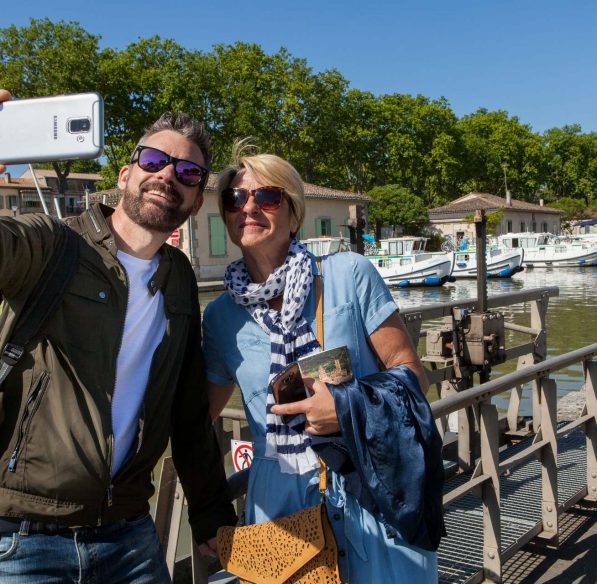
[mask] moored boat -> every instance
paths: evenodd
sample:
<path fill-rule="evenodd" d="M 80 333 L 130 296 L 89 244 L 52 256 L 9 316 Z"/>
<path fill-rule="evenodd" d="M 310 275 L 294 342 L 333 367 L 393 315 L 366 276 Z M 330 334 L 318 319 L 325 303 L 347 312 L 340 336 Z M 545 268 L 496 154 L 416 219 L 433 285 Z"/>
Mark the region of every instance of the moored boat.
<path fill-rule="evenodd" d="M 597 242 L 572 239 L 568 240 L 559 238 L 547 233 L 510 233 L 498 236 L 499 247 L 506 250 L 523 249 L 524 253 L 523 267 L 527 268 L 538 267 L 582 267 L 597 266 Z"/>
<path fill-rule="evenodd" d="M 303 239 L 300 241 L 306 246 L 308 250 L 316 256 L 322 256 L 344 251 L 350 251 L 351 249 L 349 242 L 342 237 L 324 236 L 319 237 Z"/>
<path fill-rule="evenodd" d="M 369 252 L 366 256 L 376 268 L 388 286 L 402 287 L 415 286 L 439 286 L 450 280 L 454 264 L 454 253 L 434 253 L 425 251 L 427 237 L 402 237 L 380 240 L 380 248 L 374 253 Z"/>
<path fill-rule="evenodd" d="M 508 278 L 524 269 L 522 266 L 524 257 L 524 249 L 520 248 L 516 249 L 507 249 L 493 246 L 488 248 L 486 255 L 486 271 L 487 277 L 494 278 Z M 465 250 L 455 252 L 455 263 L 452 276 L 456 278 L 477 278 L 477 265 L 476 250 L 474 246 Z"/>

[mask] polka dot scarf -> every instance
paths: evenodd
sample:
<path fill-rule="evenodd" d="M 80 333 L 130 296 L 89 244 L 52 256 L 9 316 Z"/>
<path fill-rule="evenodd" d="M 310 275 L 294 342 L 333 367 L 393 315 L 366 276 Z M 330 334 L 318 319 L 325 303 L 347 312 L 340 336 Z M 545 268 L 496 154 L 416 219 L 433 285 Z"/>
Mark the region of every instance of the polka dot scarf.
<path fill-rule="evenodd" d="M 272 358 L 268 382 L 286 366 L 306 354 L 320 351 L 320 346 L 302 314 L 312 283 L 311 258 L 304 245 L 292 239 L 285 262 L 274 270 L 263 284 L 252 282 L 243 258 L 231 263 L 226 269 L 224 284 L 229 294 L 237 304 L 244 306 L 258 324 L 270 337 Z M 268 389 L 266 408 L 266 456 L 277 458 L 283 473 L 304 474 L 320 467 L 318 458 L 311 448 L 311 438 L 305 431 L 305 418 L 301 415 L 295 417 L 286 424 L 270 410 L 275 402 L 271 390 Z M 283 290 L 283 303 L 280 311 L 270 309 L 268 301 L 280 295 Z"/>

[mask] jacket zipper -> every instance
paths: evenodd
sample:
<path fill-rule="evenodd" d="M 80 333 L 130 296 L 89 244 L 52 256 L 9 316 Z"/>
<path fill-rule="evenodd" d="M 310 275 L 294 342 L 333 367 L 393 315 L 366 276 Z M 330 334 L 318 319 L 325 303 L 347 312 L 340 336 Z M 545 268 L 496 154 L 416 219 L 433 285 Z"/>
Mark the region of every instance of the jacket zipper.
<path fill-rule="evenodd" d="M 97 522 L 98 527 L 102 525 L 102 513 L 105 500 L 107 509 L 112 507 L 113 501 L 112 494 L 113 496 L 112 472 L 114 449 L 114 438 L 113 427 L 112 406 L 116 390 L 117 378 L 117 361 L 120 350 L 121 350 L 128 307 L 128 303 L 130 295 L 130 285 L 127 272 L 123 265 L 119 262 L 117 256 L 116 259 L 123 271 L 126 283 L 126 287 L 127 293 L 124 317 L 120 328 L 119 341 L 115 357 L 116 358 L 115 367 L 115 374 L 112 395 L 112 400 L 110 410 L 110 424 L 109 447 L 109 482 L 104 499 L 100 503 Z"/>
<path fill-rule="evenodd" d="M 32 418 L 37 410 L 49 381 L 50 377 L 48 373 L 44 371 L 34 389 L 30 394 L 27 400 L 23 414 L 19 423 L 18 438 L 14 449 L 11 455 L 8 465 L 8 470 L 14 474 L 17 464 L 25 437 L 26 437 L 30 427 Z"/>

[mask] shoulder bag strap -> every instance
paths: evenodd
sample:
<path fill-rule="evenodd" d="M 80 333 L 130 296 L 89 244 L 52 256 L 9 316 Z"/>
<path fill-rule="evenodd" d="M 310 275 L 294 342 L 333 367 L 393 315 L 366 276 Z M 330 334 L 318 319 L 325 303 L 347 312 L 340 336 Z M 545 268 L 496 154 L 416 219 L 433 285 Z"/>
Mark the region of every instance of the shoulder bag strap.
<path fill-rule="evenodd" d="M 317 257 L 316 260 L 318 270 L 318 274 L 314 275 L 314 285 L 316 308 L 316 321 L 317 339 L 323 351 L 324 349 L 323 311 L 322 280 L 322 266 L 321 257 Z M 325 463 L 322 458 L 319 458 L 320 465 L 319 474 L 319 491 L 322 503 L 323 503 L 327 486 L 327 468 Z"/>
<path fill-rule="evenodd" d="M 321 257 L 317 257 L 316 260 L 318 271 L 314 278 L 316 309 L 316 336 L 322 350 L 324 350 L 323 312 L 322 280 L 322 266 Z"/>
<path fill-rule="evenodd" d="M 79 250 L 77 235 L 67 225 L 60 221 L 58 229 L 54 252 L 49 262 L 31 293 L 14 327 L 13 333 L 3 349 L 0 358 L 0 387 L 12 369 L 24 354 L 26 345 L 37 335 L 51 314 L 55 312 L 62 299 L 68 285 L 77 269 Z"/>

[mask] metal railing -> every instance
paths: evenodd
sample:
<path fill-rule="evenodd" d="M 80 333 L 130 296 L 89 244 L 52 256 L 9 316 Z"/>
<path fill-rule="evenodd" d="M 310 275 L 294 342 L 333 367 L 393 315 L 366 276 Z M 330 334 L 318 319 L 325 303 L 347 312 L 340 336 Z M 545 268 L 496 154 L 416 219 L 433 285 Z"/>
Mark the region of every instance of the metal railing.
<path fill-rule="evenodd" d="M 597 502 L 597 362 L 592 361 L 597 354 L 597 343 L 546 360 L 546 316 L 549 297 L 558 295 L 558 288 L 543 288 L 495 296 L 488 299 L 488 308 L 502 307 L 522 302 L 530 302 L 530 326 L 507 323 L 506 328 L 516 333 L 528 334 L 532 340 L 507 349 L 508 358 L 518 358 L 517 371 L 474 386 L 473 379 L 455 380 L 453 363 L 448 359 L 442 362 L 432 361 L 430 369 L 426 369 L 430 382 L 437 385 L 439 398 L 430 405 L 440 431 L 445 432 L 449 415 L 458 411 L 458 466 L 461 472 L 468 473 L 469 480 L 444 493 L 444 505 L 451 505 L 471 492 L 481 497 L 483 512 L 483 557 L 482 568 L 475 578 L 500 582 L 503 562 L 529 540 L 537 535 L 550 540 L 557 540 L 559 514 L 582 498 Z M 500 478 L 532 457 L 537 457 L 541 467 L 541 521 L 520 540 L 515 548 L 502 549 L 500 523 Z M 558 454 L 557 437 L 582 427 L 586 436 L 586 483 L 564 503 L 558 504 L 557 458 Z M 173 569 L 183 496 L 170 463 L 165 462 L 156 514 L 156 525 L 166 552 L 169 566 Z M 586 405 L 578 418 L 558 428 L 556 419 L 557 387 L 550 374 L 578 363 L 583 364 Z M 476 300 L 467 300 L 401 311 L 402 316 L 415 345 L 426 334 L 421 325 L 426 321 L 450 316 L 454 307 L 475 309 Z M 229 438 L 238 440 L 246 437 L 244 410 L 226 408 L 215 425 L 224 454 L 228 451 Z M 504 437 L 519 437 L 526 434 L 533 436 L 532 442 L 509 457 L 500 461 L 500 445 L 504 443 Z M 532 395 L 532 424 L 522 425 L 519 411 L 524 384 L 530 383 Z M 500 421 L 491 398 L 509 390 L 511 394 L 506 418 Z M 194 580 L 196 584 L 207 582 L 207 572 L 194 547 L 193 560 Z M 233 486 L 236 495 L 242 495 L 242 482 Z M 232 427 L 224 431 L 224 419 Z"/>

